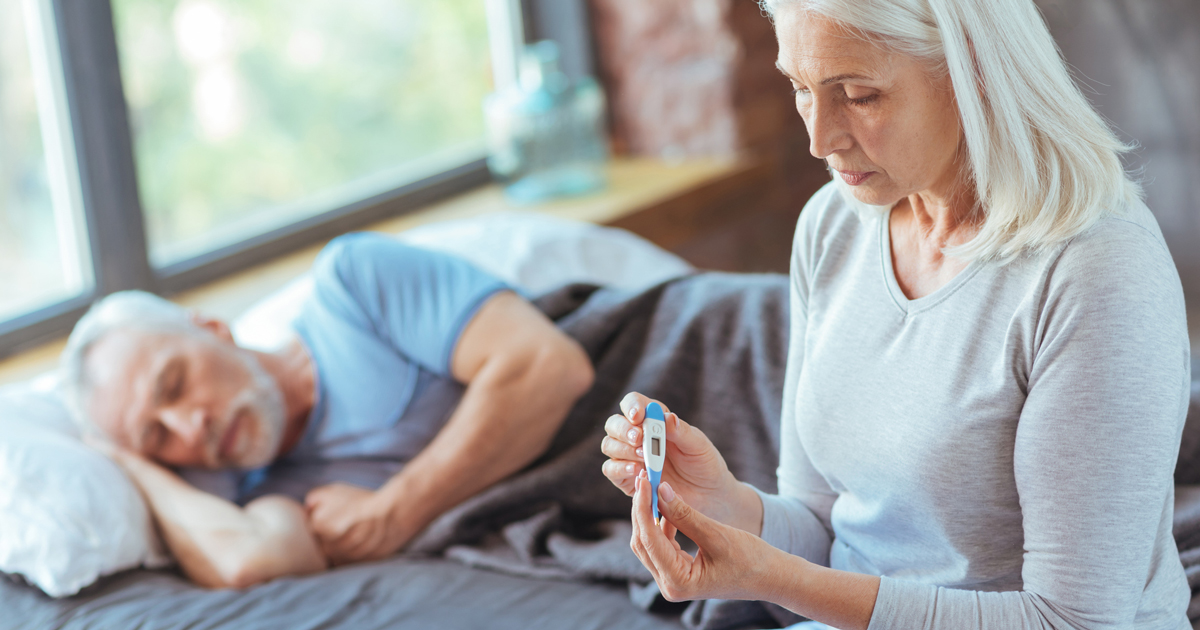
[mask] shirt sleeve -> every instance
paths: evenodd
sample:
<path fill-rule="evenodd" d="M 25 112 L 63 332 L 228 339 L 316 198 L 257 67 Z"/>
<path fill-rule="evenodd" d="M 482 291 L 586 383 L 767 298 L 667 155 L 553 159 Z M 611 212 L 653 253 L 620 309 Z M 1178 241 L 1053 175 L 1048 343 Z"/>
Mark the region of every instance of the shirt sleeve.
<path fill-rule="evenodd" d="M 323 251 L 314 267 L 315 290 L 323 303 L 347 320 L 368 328 L 411 361 L 436 374 L 449 378 L 452 355 L 464 328 L 489 297 L 509 288 L 505 283 L 464 260 L 448 254 L 417 248 L 380 234 L 356 233 L 337 238 Z"/>
<path fill-rule="evenodd" d="M 795 406 L 805 356 L 810 262 L 815 254 L 817 240 L 813 224 L 820 209 L 816 207 L 827 194 L 837 192 L 830 187 L 816 195 L 801 214 L 794 241 L 790 273 L 790 332 L 782 402 L 780 463 L 777 471 L 779 495 L 771 495 L 757 490 L 763 504 L 763 526 L 761 537 L 772 546 L 822 566 L 828 566 L 832 537 L 830 515 L 836 495 L 827 482 L 814 468 L 799 438 Z"/>
<path fill-rule="evenodd" d="M 1022 513 L 1024 537 L 1023 590 L 998 593 L 958 590 L 883 578 L 869 629 L 907 628 L 932 630 L 1002 628 L 1102 629 L 1141 627 L 1186 628 L 1183 612 L 1190 594 L 1175 557 L 1170 527 L 1173 488 L 1172 473 L 1187 405 L 1189 372 L 1186 321 L 1178 276 L 1162 243 L 1139 227 L 1101 245 L 1063 252 L 1046 286 L 1026 399 L 1018 424 L 1012 458 Z M 1146 591 L 1180 599 L 1170 605 L 1151 608 L 1179 611 L 1178 619 L 1134 620 Z M 1178 586 L 1148 590 L 1155 579 Z"/>

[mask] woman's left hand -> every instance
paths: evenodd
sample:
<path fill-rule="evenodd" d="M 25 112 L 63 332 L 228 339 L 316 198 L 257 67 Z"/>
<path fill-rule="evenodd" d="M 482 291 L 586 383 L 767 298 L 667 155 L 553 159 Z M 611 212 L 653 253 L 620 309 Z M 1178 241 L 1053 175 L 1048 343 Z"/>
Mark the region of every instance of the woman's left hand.
<path fill-rule="evenodd" d="M 700 513 L 675 494 L 668 483 L 661 483 L 659 490 L 659 508 L 662 518 L 656 525 L 652 516 L 650 482 L 643 471 L 637 478 L 632 511 L 633 531 L 631 547 L 640 560 L 651 572 L 665 598 L 670 601 L 679 601 L 714 598 L 727 599 L 767 599 L 773 588 L 767 581 L 774 572 L 772 568 L 784 553 L 752 534 L 720 523 Z M 682 532 L 700 547 L 694 557 L 683 550 L 675 538 L 676 531 Z"/>

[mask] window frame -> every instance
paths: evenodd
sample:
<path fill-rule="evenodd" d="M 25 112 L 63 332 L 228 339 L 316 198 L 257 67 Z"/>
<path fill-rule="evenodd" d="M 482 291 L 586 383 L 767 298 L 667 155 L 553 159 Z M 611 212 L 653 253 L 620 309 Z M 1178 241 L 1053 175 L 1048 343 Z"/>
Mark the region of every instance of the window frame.
<path fill-rule="evenodd" d="M 50 3 L 61 57 L 71 135 L 74 140 L 82 200 L 82 210 L 92 266 L 93 287 L 83 294 L 0 322 L 0 358 L 55 339 L 67 333 L 95 300 L 119 290 L 138 289 L 169 296 L 385 218 L 399 216 L 491 181 L 483 157 L 408 184 L 343 205 L 156 270 L 150 262 L 137 177 L 133 140 L 121 74 L 111 0 L 38 0 Z M 521 14 L 525 42 L 551 38 L 561 43 L 564 70 L 573 77 L 592 73 L 592 48 L 585 0 L 486 0 L 491 3 L 508 3 Z"/>

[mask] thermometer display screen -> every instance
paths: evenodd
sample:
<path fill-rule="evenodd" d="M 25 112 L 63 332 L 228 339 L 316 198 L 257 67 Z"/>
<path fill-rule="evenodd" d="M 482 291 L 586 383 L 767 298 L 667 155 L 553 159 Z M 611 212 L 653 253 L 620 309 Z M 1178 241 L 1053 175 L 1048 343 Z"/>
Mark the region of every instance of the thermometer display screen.
<path fill-rule="evenodd" d="M 651 454 L 654 456 L 660 456 L 660 439 L 655 437 L 656 438 L 651 438 Z"/>

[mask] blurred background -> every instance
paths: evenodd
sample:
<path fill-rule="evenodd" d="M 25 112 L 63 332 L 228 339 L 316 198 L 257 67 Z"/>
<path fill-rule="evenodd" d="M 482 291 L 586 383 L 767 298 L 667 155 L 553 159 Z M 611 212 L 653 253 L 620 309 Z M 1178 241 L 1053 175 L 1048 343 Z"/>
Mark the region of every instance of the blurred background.
<path fill-rule="evenodd" d="M 774 68 L 776 49 L 772 27 L 752 0 L 359 0 L 6 0 L 0 4 L 0 356 L 61 336 L 94 298 L 112 291 L 136 287 L 172 295 L 343 232 L 488 184 L 483 98 L 514 80 L 523 44 L 549 38 L 559 43 L 562 71 L 573 80 L 594 75 L 607 96 L 608 143 L 616 159 L 640 156 L 671 165 L 699 159 L 736 160 L 753 165 L 741 179 L 714 183 L 716 195 L 680 200 L 669 227 L 686 236 L 659 241 L 700 267 L 742 271 L 786 271 L 792 226 L 807 197 L 828 179 L 822 164 L 807 154 L 807 140 L 787 83 Z M 1142 176 L 1195 311 L 1200 310 L 1200 21 L 1200 4 L 1194 0 L 1038 0 L 1052 31 L 1092 101 L 1136 149 L 1128 164 Z"/>

